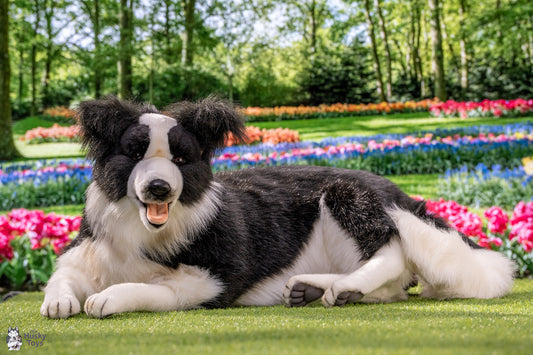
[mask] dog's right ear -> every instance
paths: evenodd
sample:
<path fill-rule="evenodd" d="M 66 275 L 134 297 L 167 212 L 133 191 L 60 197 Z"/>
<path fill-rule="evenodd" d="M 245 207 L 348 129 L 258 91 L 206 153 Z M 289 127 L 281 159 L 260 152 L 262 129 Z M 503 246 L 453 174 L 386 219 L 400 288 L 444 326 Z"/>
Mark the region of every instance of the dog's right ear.
<path fill-rule="evenodd" d="M 98 159 L 103 157 L 113 146 L 119 142 L 122 135 L 128 127 L 137 122 L 142 113 L 153 112 L 157 112 L 155 109 L 120 100 L 115 97 L 110 96 L 103 99 L 81 102 L 78 107 L 77 120 L 81 128 L 82 147 L 87 150 L 87 156 L 92 159 Z"/>

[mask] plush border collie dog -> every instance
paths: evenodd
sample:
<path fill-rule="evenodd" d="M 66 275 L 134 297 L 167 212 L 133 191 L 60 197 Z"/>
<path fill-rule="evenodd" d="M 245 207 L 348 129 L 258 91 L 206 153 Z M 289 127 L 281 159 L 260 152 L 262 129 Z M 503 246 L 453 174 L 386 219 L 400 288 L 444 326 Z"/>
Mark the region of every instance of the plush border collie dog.
<path fill-rule="evenodd" d="M 423 296 L 437 298 L 493 298 L 506 294 L 513 284 L 513 264 L 501 254 L 479 247 L 438 219 L 426 214 L 425 204 L 410 198 L 389 181 L 367 172 L 318 167 L 287 166 L 212 174 L 210 161 L 229 133 L 242 138 L 244 125 L 231 106 L 213 97 L 197 103 L 186 102 L 172 106 L 163 114 L 150 107 L 108 98 L 81 103 L 78 118 L 82 128 L 84 146 L 93 162 L 93 181 L 86 192 L 87 201 L 79 235 L 58 259 L 57 268 L 46 288 L 41 314 L 53 318 L 64 318 L 80 313 L 82 303 L 87 314 L 96 317 L 131 311 L 164 311 L 244 305 L 274 305 L 303 306 L 319 299 L 326 308 L 356 302 L 389 302 L 407 299 L 406 289 L 415 274 L 423 286 Z"/>

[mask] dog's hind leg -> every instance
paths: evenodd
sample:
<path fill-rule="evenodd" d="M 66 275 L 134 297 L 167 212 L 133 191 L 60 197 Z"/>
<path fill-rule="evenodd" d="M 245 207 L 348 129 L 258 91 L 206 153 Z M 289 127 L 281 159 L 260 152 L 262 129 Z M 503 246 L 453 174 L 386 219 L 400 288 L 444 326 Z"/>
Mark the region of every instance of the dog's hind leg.
<path fill-rule="evenodd" d="M 408 283 L 411 273 L 406 268 L 406 261 L 398 239 L 394 239 L 387 245 L 381 249 L 361 267 L 352 273 L 341 278 L 333 282 L 329 288 L 325 290 L 322 300 L 323 305 L 327 307 L 340 306 L 354 301 L 369 302 L 389 302 L 406 299 L 407 295 L 403 284 Z"/>
<path fill-rule="evenodd" d="M 403 287 L 410 282 L 411 273 L 406 267 L 406 262 L 398 239 L 394 239 L 387 245 L 380 250 L 357 270 L 348 274 L 306 274 L 293 276 L 289 280 L 283 293 L 284 303 L 288 306 L 295 307 L 304 306 L 320 298 L 324 306 L 328 307 L 337 306 L 342 306 L 348 303 L 361 302 L 388 302 L 404 300 L 408 297 Z"/>
<path fill-rule="evenodd" d="M 383 206 L 382 200 L 373 189 L 359 182 L 339 178 L 325 188 L 320 203 L 320 218 L 322 222 L 325 254 L 329 257 L 329 270 L 324 270 L 325 274 L 297 275 L 290 279 L 284 292 L 284 303 L 290 306 L 303 306 L 322 296 L 322 303 L 327 306 L 342 305 L 353 302 L 389 302 L 407 298 L 404 288 L 410 281 L 411 273 L 406 271 L 406 263 L 399 240 L 397 228 Z M 348 244 L 338 242 L 348 240 Z M 339 274 L 331 274 L 332 271 Z"/>

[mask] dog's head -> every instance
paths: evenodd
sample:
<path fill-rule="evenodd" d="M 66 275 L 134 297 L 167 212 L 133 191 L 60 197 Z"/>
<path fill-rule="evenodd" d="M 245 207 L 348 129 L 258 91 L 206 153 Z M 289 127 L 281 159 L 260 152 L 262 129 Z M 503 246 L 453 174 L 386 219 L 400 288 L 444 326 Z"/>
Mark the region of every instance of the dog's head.
<path fill-rule="evenodd" d="M 179 200 L 181 204 L 188 205 L 199 200 L 213 178 L 210 161 L 216 148 L 222 146 L 229 132 L 242 139 L 244 128 L 242 120 L 232 106 L 221 100 L 212 97 L 196 103 L 186 102 L 172 105 L 161 113 L 151 106 L 140 105 L 110 97 L 102 100 L 87 101 L 80 104 L 77 118 L 82 129 L 82 144 L 87 151 L 87 155 L 93 162 L 93 181 L 112 203 L 127 197 L 138 206 L 143 224 L 150 230 L 157 230 L 164 226 L 174 203 Z"/>

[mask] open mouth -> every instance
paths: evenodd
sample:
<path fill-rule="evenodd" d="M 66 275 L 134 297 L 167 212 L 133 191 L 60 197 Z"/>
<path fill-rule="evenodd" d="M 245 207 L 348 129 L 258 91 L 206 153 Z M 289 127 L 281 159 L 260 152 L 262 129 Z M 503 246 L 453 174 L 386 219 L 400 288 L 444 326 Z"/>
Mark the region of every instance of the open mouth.
<path fill-rule="evenodd" d="M 145 203 L 138 199 L 145 208 L 146 212 L 146 217 L 149 223 L 155 227 L 158 228 L 164 225 L 168 221 L 169 215 L 169 209 L 170 203 Z"/>

